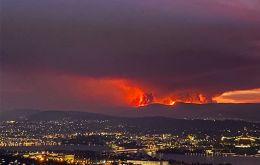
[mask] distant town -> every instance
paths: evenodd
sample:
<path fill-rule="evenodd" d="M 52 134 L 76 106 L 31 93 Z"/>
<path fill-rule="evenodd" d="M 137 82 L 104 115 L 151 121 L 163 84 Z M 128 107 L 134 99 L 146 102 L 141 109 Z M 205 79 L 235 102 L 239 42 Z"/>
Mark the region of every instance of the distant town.
<path fill-rule="evenodd" d="M 242 121 L 192 120 L 166 118 L 158 117 L 136 118 L 117 118 L 109 116 L 86 114 L 82 114 L 83 118 L 77 119 L 77 116 L 65 115 L 61 112 L 49 112 L 45 114 L 41 113 L 43 119 L 38 119 L 36 114 L 35 120 L 24 118 L 17 120 L 11 120 L 1 121 L 0 126 L 0 150 L 1 154 L 0 164 L 39 164 L 43 163 L 52 164 L 98 164 L 102 165 L 113 164 L 136 165 L 143 164 L 151 165 L 206 164 L 213 164 L 203 160 L 218 158 L 219 164 L 233 164 L 225 158 L 240 159 L 248 158 L 260 162 L 260 123 L 253 123 Z M 51 116 L 56 119 L 50 119 L 45 116 Z M 187 158 L 197 158 L 193 160 Z"/>

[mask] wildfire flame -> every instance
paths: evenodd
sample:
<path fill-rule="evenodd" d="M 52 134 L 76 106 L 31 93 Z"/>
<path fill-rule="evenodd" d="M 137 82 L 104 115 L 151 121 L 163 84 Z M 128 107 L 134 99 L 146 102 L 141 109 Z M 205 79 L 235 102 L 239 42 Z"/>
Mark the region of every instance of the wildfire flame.
<path fill-rule="evenodd" d="M 163 104 L 168 105 L 174 105 L 175 103 L 175 101 L 169 97 L 162 98 L 153 96 L 153 94 L 151 93 L 144 93 L 140 95 L 129 100 L 130 101 L 132 105 L 137 106 L 144 106 L 155 103 Z"/>
<path fill-rule="evenodd" d="M 125 81 L 121 81 L 120 85 L 119 85 L 124 94 L 126 98 L 127 103 L 131 105 L 132 106 L 137 106 L 137 107 L 141 106 L 145 106 L 150 104 L 157 103 L 167 105 L 172 105 L 172 106 L 177 102 L 193 103 L 200 104 L 207 103 L 212 101 L 202 94 L 198 93 L 197 95 L 196 93 L 192 94 L 185 95 L 184 97 L 174 97 L 174 95 L 157 95 L 153 93 L 149 92 L 144 92 L 146 91 L 136 85 L 129 84 L 129 83 Z"/>
<path fill-rule="evenodd" d="M 130 85 L 123 81 L 120 81 L 122 82 L 118 84 L 124 93 L 126 97 L 126 101 L 132 106 L 137 106 L 137 107 L 141 106 L 145 106 L 154 103 L 156 103 L 168 105 L 173 105 L 175 104 L 175 100 L 172 98 L 168 96 L 160 97 L 153 95 L 153 93 L 149 93 L 145 92 L 139 87 L 135 87 L 137 86 Z"/>
<path fill-rule="evenodd" d="M 202 94 L 194 92 L 194 94 L 192 93 L 183 92 L 184 94 L 177 93 L 173 93 L 167 92 L 169 93 L 160 92 L 160 90 L 152 88 L 148 86 L 141 86 L 140 84 L 136 84 L 128 80 L 120 79 L 97 79 L 99 80 L 93 79 L 89 79 L 79 82 L 84 82 L 82 86 L 79 91 L 87 91 L 82 89 L 83 87 L 89 90 L 92 90 L 94 97 L 98 96 L 101 98 L 107 99 L 107 96 L 111 97 L 109 100 L 115 104 L 117 103 L 121 106 L 123 105 L 134 106 L 138 107 L 156 103 L 160 104 L 169 105 L 175 105 L 176 102 L 195 103 L 200 104 L 209 102 L 209 99 Z M 82 93 L 84 98 L 88 93 Z M 103 91 L 100 93 L 94 93 L 97 91 Z"/>

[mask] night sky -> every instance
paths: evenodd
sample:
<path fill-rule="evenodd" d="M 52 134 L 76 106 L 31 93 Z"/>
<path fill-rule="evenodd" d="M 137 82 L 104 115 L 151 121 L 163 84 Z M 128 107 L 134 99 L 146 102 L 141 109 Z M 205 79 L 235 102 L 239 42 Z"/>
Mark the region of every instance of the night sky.
<path fill-rule="evenodd" d="M 1 110 L 24 108 L 83 110 L 87 109 L 93 111 L 101 107 L 121 107 L 145 105 L 152 103 L 173 104 L 174 102 L 207 103 L 215 102 L 248 103 L 260 102 L 260 0 L 254 0 L 23 0 L 1 0 L 1 89 Z"/>

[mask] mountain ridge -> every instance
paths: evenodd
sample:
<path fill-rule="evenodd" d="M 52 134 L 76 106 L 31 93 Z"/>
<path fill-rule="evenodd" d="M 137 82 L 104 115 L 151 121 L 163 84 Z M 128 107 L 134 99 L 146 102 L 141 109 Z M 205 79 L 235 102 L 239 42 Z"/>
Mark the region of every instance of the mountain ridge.
<path fill-rule="evenodd" d="M 174 105 L 152 104 L 146 106 L 138 107 L 126 107 L 110 109 L 103 109 L 103 111 L 92 112 L 82 111 L 75 111 L 53 110 L 42 110 L 22 109 L 14 111 L 5 111 L 0 112 L 0 120 L 22 119 L 31 116 L 31 118 L 41 117 L 41 115 L 37 117 L 37 114 L 42 113 L 46 115 L 50 119 L 55 119 L 55 115 L 51 116 L 55 113 L 64 112 L 59 114 L 61 116 L 70 116 L 77 117 L 80 119 L 86 117 L 90 118 L 94 118 L 98 115 L 100 119 L 100 117 L 105 119 L 107 116 L 112 117 L 128 117 L 132 118 L 141 117 L 162 117 L 182 119 L 199 119 L 222 120 L 228 119 L 235 120 L 243 120 L 260 122 L 260 103 L 241 103 L 237 104 L 227 103 L 216 104 L 218 103 L 202 104 L 180 103 L 179 102 Z M 34 113 L 36 116 L 32 117 Z M 247 111 L 247 113 L 244 112 Z"/>

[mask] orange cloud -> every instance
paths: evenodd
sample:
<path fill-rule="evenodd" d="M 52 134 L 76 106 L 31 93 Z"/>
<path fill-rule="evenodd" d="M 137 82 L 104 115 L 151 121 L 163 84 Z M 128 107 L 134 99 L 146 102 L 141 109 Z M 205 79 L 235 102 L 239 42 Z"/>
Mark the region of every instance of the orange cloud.
<path fill-rule="evenodd" d="M 241 90 L 232 91 L 226 92 L 218 96 L 213 99 L 214 100 L 218 103 L 260 103 L 260 88 L 256 88 L 258 89 Z"/>

